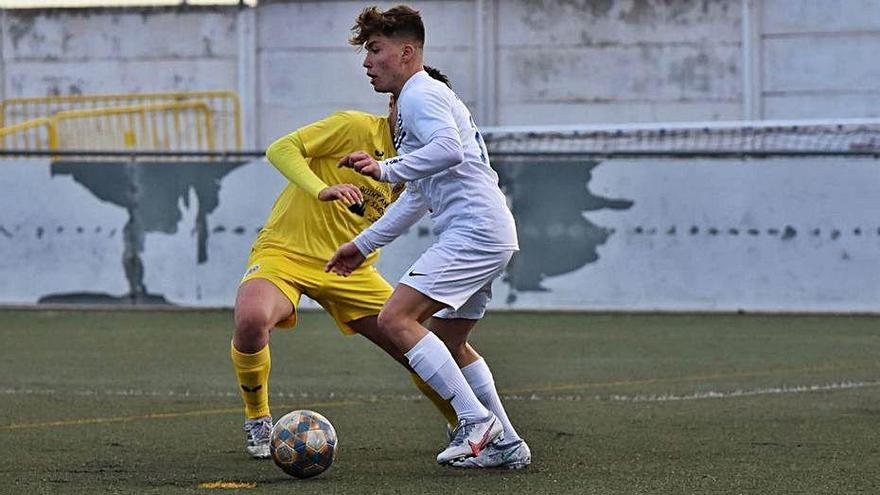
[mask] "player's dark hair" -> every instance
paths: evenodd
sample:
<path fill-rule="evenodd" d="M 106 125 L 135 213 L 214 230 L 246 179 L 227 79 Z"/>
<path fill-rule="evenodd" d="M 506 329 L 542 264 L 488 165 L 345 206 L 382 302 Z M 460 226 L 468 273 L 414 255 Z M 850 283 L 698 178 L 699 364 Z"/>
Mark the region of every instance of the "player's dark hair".
<path fill-rule="evenodd" d="M 398 5 L 383 12 L 375 6 L 365 8 L 358 16 L 352 30 L 352 35 L 349 39 L 349 43 L 356 46 L 362 46 L 372 36 L 378 34 L 397 39 L 405 39 L 417 42 L 420 47 L 424 45 L 425 35 L 425 29 L 419 11 L 404 5 Z"/>
<path fill-rule="evenodd" d="M 439 70 L 433 67 L 426 65 L 422 66 L 426 72 L 433 78 L 443 83 L 451 89 L 452 87 L 448 77 Z"/>

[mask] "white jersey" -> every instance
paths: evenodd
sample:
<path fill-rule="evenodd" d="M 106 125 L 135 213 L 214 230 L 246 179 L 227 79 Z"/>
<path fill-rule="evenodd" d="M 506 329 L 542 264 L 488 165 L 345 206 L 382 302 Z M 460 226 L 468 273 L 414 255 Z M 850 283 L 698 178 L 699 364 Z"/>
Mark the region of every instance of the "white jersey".
<path fill-rule="evenodd" d="M 407 190 L 388 208 L 383 216 L 354 240 L 360 251 L 366 254 L 390 242 L 401 234 L 427 212 L 431 213 L 434 235 L 442 241 L 454 242 L 491 252 L 519 250 L 514 220 L 498 184 L 498 174 L 491 168 L 485 145 L 467 107 L 445 84 L 420 71 L 406 82 L 399 95 L 395 142 L 399 156 L 380 162 L 381 180 L 387 182 L 407 182 Z"/>

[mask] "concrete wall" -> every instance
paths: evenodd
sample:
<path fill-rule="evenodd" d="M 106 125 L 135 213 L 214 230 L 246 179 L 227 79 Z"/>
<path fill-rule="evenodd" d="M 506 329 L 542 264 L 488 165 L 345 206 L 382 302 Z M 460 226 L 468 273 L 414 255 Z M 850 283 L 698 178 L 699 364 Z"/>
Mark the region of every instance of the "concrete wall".
<path fill-rule="evenodd" d="M 449 73 L 456 88 L 482 125 L 580 124 L 585 123 L 845 117 L 880 117 L 880 66 L 874 59 L 880 45 L 880 4 L 874 0 L 615 0 L 420 0 L 411 3 L 423 12 L 428 32 L 427 61 Z M 345 42 L 355 15 L 367 4 L 359 1 L 312 1 L 264 2 L 257 8 L 172 8 L 3 11 L 0 21 L 0 95 L 5 97 L 84 93 L 220 89 L 236 89 L 243 99 L 247 147 L 263 147 L 280 134 L 345 106 L 384 113 L 386 98 L 372 92 L 360 66 L 363 57 Z M 396 2 L 379 2 L 384 8 Z"/>
<path fill-rule="evenodd" d="M 278 137 L 303 124 L 313 121 L 341 108 L 359 108 L 384 114 L 387 110 L 387 96 L 376 94 L 369 84 L 362 66 L 363 54 L 347 43 L 351 27 L 357 14 L 367 3 L 354 1 L 319 2 L 270 3 L 257 9 L 259 68 L 259 126 L 264 145 L 273 137 Z M 447 1 L 413 2 L 422 11 L 430 38 L 426 53 L 427 62 L 440 68 L 452 78 L 459 96 L 471 107 L 475 106 L 475 45 L 473 25 L 474 1 Z"/>
<path fill-rule="evenodd" d="M 578 165 L 496 163 L 519 223 L 523 250 L 496 289 L 495 307 L 511 308 L 877 311 L 880 298 L 880 237 L 877 164 L 873 161 L 816 160 L 790 161 L 585 162 Z M 880 2 L 872 0 L 425 0 L 412 3 L 424 13 L 428 32 L 427 61 L 445 70 L 482 125 L 547 124 L 880 116 L 880 65 L 875 61 L 880 43 Z M 281 185 L 277 173 L 263 162 L 208 166 L 188 163 L 175 169 L 138 165 L 100 166 L 9 160 L 0 161 L 0 304 L 85 300 L 157 302 L 203 306 L 229 306 L 251 241 Z M 285 132 L 345 106 L 384 113 L 387 97 L 373 93 L 361 69 L 362 55 L 346 44 L 350 25 L 364 1 L 263 2 L 257 9 L 189 8 L 0 11 L 0 97 L 112 92 L 236 89 L 242 97 L 247 148 L 261 148 Z M 393 280 L 430 241 L 425 222 L 388 249 L 379 267 Z M 572 200 L 559 204 L 560 186 Z M 138 195 L 119 185 L 137 184 Z"/>
<path fill-rule="evenodd" d="M 810 312 L 880 312 L 880 176 L 875 159 L 827 159 L 725 160 L 656 160 L 496 163 L 518 225 L 521 249 L 495 287 L 494 309 L 805 311 Z M 125 164 L 51 163 L 32 161 L 5 161 L 0 184 L 0 304 L 93 302 L 104 303 L 167 303 L 190 306 L 232 306 L 251 243 L 285 181 L 266 161 L 220 164 Z M 385 249 L 378 267 L 389 280 L 396 280 L 432 241 L 427 218 Z"/>
<path fill-rule="evenodd" d="M 738 119 L 740 111 L 740 53 L 739 0 L 720 0 L 708 2 L 499 2 L 497 23 L 499 72 L 496 87 L 499 103 L 499 122 L 515 124 L 570 122 L 585 118 L 595 122 Z"/>
<path fill-rule="evenodd" d="M 235 89 L 237 82 L 238 46 L 236 40 L 236 12 L 231 10 L 205 9 L 186 11 L 156 9 L 143 11 L 97 10 L 6 11 L 3 20 L 4 93 L 6 97 L 61 95 L 93 93 L 140 92 L 218 89 Z"/>
<path fill-rule="evenodd" d="M 812 118 L 877 116 L 880 112 L 880 63 L 876 60 L 880 49 L 880 3 L 873 0 L 826 0 L 822 1 L 764 1 L 761 12 L 761 34 L 763 82 L 762 88 L 763 118 Z"/>

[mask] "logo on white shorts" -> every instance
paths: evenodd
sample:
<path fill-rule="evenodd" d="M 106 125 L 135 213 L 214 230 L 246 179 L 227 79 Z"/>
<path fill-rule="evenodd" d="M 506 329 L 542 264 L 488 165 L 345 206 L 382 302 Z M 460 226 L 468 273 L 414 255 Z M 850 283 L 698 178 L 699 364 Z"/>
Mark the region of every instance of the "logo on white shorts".
<path fill-rule="evenodd" d="M 421 276 L 425 276 L 428 274 L 412 271 L 411 271 L 407 274 L 411 277 Z"/>

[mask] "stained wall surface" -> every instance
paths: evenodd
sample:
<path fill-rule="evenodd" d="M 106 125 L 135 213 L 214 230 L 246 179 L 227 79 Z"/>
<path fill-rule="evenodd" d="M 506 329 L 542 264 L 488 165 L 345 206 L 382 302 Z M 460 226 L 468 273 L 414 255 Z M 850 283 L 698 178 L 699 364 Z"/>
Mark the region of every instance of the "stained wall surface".
<path fill-rule="evenodd" d="M 522 249 L 504 279 L 497 281 L 493 305 L 506 308 L 718 310 L 877 311 L 880 246 L 877 161 L 873 160 L 811 159 L 786 160 L 584 161 L 563 166 L 538 159 L 531 164 L 495 162 L 519 226 Z M 804 2 L 797 0 L 427 0 L 410 3 L 423 12 L 427 30 L 426 61 L 445 71 L 481 126 L 866 117 L 880 117 L 880 65 L 875 61 L 880 43 L 880 3 L 870 0 Z M 252 240 L 282 184 L 276 171 L 263 161 L 216 164 L 182 163 L 171 171 L 147 163 L 107 165 L 4 158 L 0 165 L 0 304 L 91 300 L 211 306 L 230 306 Z M 0 11 L 0 98 L 94 93 L 235 90 L 241 97 L 246 148 L 258 150 L 292 129 L 345 107 L 384 113 L 388 97 L 372 91 L 361 64 L 364 55 L 346 42 L 361 1 L 266 1 L 253 10 L 224 7 Z M 386 250 L 380 268 L 393 281 L 431 240 L 426 220 Z"/>
<path fill-rule="evenodd" d="M 448 73 L 454 86 L 481 125 L 530 125 L 673 121 L 880 117 L 880 67 L 874 56 L 880 46 L 880 4 L 872 0 L 805 2 L 797 0 L 606 0 L 429 0 L 410 2 L 422 12 L 427 28 L 426 61 Z M 372 91 L 361 64 L 364 55 L 346 43 L 355 16 L 367 4 L 353 1 L 273 1 L 248 10 L 229 7 L 1 11 L 0 98 L 88 93 L 178 91 L 215 89 L 236 90 L 243 100 L 246 148 L 260 148 L 290 130 L 345 107 L 383 113 L 388 99 Z"/>
<path fill-rule="evenodd" d="M 624 160 L 553 163 L 495 163 L 517 223 L 521 249 L 494 288 L 494 309 L 778 311 L 877 312 L 880 295 L 880 179 L 874 159 L 815 159 L 755 160 Z M 4 162 L 0 182 L 0 304 L 70 303 L 135 304 L 166 303 L 189 306 L 231 306 L 254 238 L 285 181 L 268 162 L 99 164 L 18 160 Z M 427 217 L 384 250 L 378 268 L 393 283 L 432 241 Z"/>

